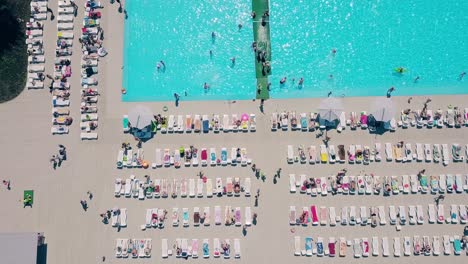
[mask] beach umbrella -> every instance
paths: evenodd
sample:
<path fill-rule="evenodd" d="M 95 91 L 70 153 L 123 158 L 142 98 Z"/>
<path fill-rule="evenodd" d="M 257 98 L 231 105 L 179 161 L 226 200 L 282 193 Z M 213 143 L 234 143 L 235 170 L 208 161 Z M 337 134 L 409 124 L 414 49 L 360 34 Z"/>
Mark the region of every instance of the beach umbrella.
<path fill-rule="evenodd" d="M 128 119 L 131 124 L 132 128 L 142 129 L 150 125 L 151 125 L 151 123 L 154 118 L 152 111 L 147 107 L 140 105 L 138 105 L 130 111 L 128 115 Z"/>
<path fill-rule="evenodd" d="M 321 101 L 318 109 L 319 113 L 321 119 L 332 122 L 333 121 L 339 119 L 340 116 L 343 110 L 343 106 L 341 100 L 337 98 L 331 97 L 329 97 Z"/>
<path fill-rule="evenodd" d="M 371 112 L 377 122 L 378 121 L 387 122 L 394 118 L 396 110 L 395 106 L 393 102 L 390 98 L 382 97 L 376 99 L 374 103 L 373 102 L 372 112 Z"/>

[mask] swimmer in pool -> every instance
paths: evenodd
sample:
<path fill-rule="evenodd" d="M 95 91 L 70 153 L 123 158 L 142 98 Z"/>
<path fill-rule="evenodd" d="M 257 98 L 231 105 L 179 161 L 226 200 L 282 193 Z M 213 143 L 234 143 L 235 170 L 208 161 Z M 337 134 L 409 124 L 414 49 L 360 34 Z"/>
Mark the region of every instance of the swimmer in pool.
<path fill-rule="evenodd" d="M 157 71 L 160 71 L 161 67 L 161 65 L 158 61 L 156 68 L 157 66 Z"/>
<path fill-rule="evenodd" d="M 235 65 L 236 58 L 234 57 L 231 58 L 232 65 Z"/>
<path fill-rule="evenodd" d="M 414 80 L 414 83 L 416 83 L 420 78 L 418 75 Z"/>
<path fill-rule="evenodd" d="M 301 77 L 298 83 L 299 85 L 303 85 L 304 79 Z"/>
<path fill-rule="evenodd" d="M 336 53 L 336 49 L 332 49 L 331 51 L 332 55 L 335 55 Z"/>
<path fill-rule="evenodd" d="M 256 12 L 254 11 L 252 11 L 251 15 L 252 19 L 255 19 L 256 15 Z"/>
<path fill-rule="evenodd" d="M 210 88 L 209 83 L 208 85 L 205 81 L 204 86 L 205 91 L 206 90 Z"/>
<path fill-rule="evenodd" d="M 459 76 L 459 80 L 462 80 L 466 74 L 466 72 L 462 72 Z"/>
<path fill-rule="evenodd" d="M 287 80 L 287 77 L 283 77 L 280 81 L 280 84 L 284 84 Z"/>
<path fill-rule="evenodd" d="M 405 69 L 403 67 L 399 67 L 394 70 L 398 73 L 404 73 Z"/>
<path fill-rule="evenodd" d="M 213 31 L 211 35 L 211 36 L 213 39 L 216 38 L 216 33 Z"/>
<path fill-rule="evenodd" d="M 238 24 L 238 29 L 241 30 L 242 28 L 242 24 Z"/>

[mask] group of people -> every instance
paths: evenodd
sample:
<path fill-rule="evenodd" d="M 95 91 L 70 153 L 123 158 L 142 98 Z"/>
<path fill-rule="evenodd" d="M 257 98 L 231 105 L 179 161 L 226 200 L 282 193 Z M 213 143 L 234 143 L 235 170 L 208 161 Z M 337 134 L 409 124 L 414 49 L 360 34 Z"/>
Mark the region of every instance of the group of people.
<path fill-rule="evenodd" d="M 61 145 L 59 145 L 59 150 L 58 154 L 52 156 L 52 157 L 50 160 L 50 161 L 52 164 L 54 170 L 58 167 L 56 166 L 60 167 L 62 162 L 67 159 L 66 148 L 65 146 Z"/>

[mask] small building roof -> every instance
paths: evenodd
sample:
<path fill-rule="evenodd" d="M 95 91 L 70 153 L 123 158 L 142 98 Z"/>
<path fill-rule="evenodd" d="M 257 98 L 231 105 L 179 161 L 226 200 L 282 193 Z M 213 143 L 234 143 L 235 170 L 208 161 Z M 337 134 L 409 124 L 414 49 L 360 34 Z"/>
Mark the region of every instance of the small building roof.
<path fill-rule="evenodd" d="M 36 264 L 37 262 L 38 233 L 32 232 L 28 232 L 26 233 L 0 233 L 0 254 L 2 263 L 15 264 Z"/>

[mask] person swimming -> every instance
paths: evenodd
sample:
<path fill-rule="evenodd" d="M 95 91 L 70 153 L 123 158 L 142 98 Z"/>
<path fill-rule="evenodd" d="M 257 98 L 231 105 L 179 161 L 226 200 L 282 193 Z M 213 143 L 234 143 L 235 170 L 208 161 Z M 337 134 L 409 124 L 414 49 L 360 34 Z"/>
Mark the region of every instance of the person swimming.
<path fill-rule="evenodd" d="M 209 83 L 208 85 L 205 81 L 204 86 L 205 91 L 206 90 L 210 88 Z"/>
<path fill-rule="evenodd" d="M 254 11 L 252 11 L 251 15 L 252 19 L 255 19 L 256 17 L 256 12 Z"/>
<path fill-rule="evenodd" d="M 302 76 L 299 80 L 298 84 L 301 85 L 303 85 L 304 80 Z"/>
<path fill-rule="evenodd" d="M 414 83 L 416 83 L 420 78 L 418 75 L 414 80 Z"/>
<path fill-rule="evenodd" d="M 280 84 L 284 84 L 287 80 L 287 77 L 283 77 L 280 81 Z"/>
<path fill-rule="evenodd" d="M 242 24 L 239 23 L 238 25 L 238 29 L 241 30 L 242 28 Z"/>
<path fill-rule="evenodd" d="M 334 47 L 331 51 L 332 55 L 335 55 L 337 51 Z"/>
<path fill-rule="evenodd" d="M 401 74 L 405 72 L 406 71 L 405 68 L 401 67 L 399 67 L 395 69 L 396 72 Z"/>
<path fill-rule="evenodd" d="M 213 39 L 216 38 L 216 33 L 213 31 L 211 35 L 211 36 Z"/>
<path fill-rule="evenodd" d="M 459 76 L 459 80 L 462 80 L 466 74 L 466 72 L 462 72 Z"/>
<path fill-rule="evenodd" d="M 234 57 L 231 58 L 232 65 L 235 65 L 236 58 Z"/>

